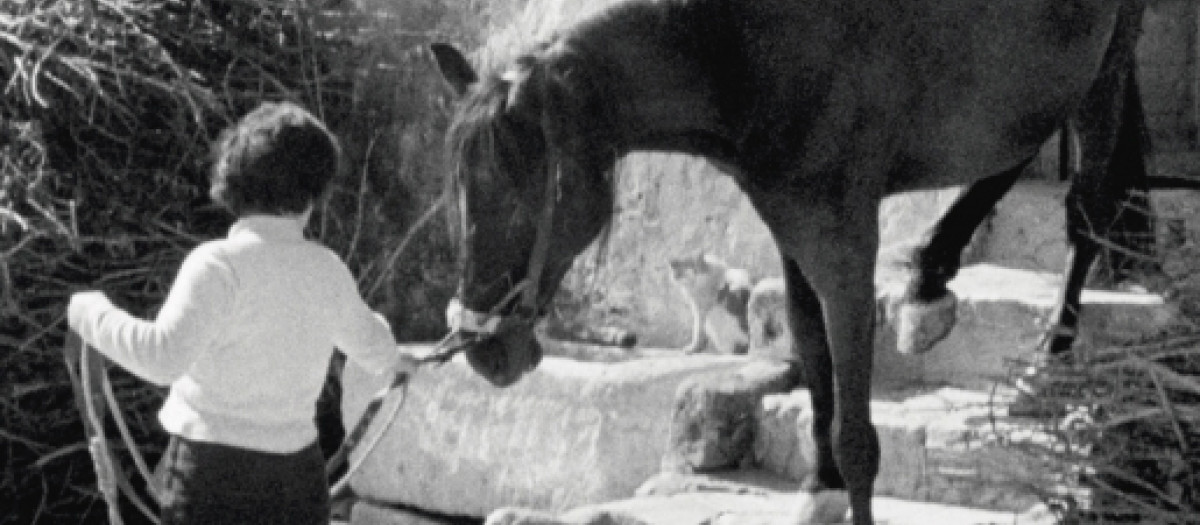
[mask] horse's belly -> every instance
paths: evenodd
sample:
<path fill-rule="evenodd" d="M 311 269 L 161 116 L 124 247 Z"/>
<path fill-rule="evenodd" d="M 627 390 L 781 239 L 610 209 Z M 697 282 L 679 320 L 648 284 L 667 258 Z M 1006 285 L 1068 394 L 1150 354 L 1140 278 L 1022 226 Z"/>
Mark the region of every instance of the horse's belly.
<path fill-rule="evenodd" d="M 1015 0 L 995 3 L 997 8 L 1029 8 L 1048 9 L 1057 16 L 1077 16 L 1076 20 L 1062 21 L 1049 16 L 1035 23 L 1023 23 L 1019 13 L 1001 13 L 985 7 L 976 20 L 962 25 L 933 29 L 929 40 L 936 56 L 916 58 L 918 65 L 908 72 L 917 88 L 901 118 L 907 121 L 909 134 L 902 147 L 905 158 L 912 161 L 892 178 L 888 190 L 897 191 L 961 183 L 996 174 L 1013 167 L 1033 155 L 1077 105 L 1094 82 L 1111 38 L 1119 4 L 1116 0 L 1055 0 L 1051 9 L 1040 3 Z"/>

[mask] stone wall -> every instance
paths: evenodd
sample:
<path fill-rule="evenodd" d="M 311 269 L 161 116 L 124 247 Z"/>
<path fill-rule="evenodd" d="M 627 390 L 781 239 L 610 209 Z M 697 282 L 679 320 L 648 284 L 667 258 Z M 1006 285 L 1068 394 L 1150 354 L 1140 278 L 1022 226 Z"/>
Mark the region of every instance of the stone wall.
<path fill-rule="evenodd" d="M 595 324 L 615 324 L 635 331 L 643 345 L 675 347 L 686 345 L 692 320 L 682 294 L 668 281 L 667 260 L 708 252 L 723 259 L 732 266 L 748 269 L 755 278 L 780 275 L 778 251 L 770 234 L 733 180 L 703 161 L 680 155 L 638 155 L 626 159 L 620 170 L 618 212 L 612 224 L 611 236 L 602 254 L 595 245 L 579 258 L 566 280 L 560 299 L 588 305 L 587 314 Z M 889 197 L 881 211 L 881 234 L 886 243 L 880 254 L 881 264 L 893 264 L 915 246 L 939 212 L 949 206 L 960 190 L 953 188 Z M 969 250 L 965 260 L 974 262 L 978 258 Z"/>

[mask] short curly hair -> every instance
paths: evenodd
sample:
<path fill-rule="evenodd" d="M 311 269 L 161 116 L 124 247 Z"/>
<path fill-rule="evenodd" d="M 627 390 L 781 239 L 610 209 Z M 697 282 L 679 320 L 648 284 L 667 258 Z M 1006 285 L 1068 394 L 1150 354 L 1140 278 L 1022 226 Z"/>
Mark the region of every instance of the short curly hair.
<path fill-rule="evenodd" d="M 341 164 L 341 153 L 338 141 L 316 117 L 296 104 L 288 102 L 266 102 L 246 115 L 235 125 L 223 131 L 213 146 L 210 197 L 238 217 L 252 213 L 281 214 L 299 213 L 321 198 L 336 175 Z"/>

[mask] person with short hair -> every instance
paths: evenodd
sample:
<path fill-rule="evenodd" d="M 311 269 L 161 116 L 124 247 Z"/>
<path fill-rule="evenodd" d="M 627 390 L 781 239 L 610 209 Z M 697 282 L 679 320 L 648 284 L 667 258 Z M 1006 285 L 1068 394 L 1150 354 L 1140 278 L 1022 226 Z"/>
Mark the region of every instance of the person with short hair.
<path fill-rule="evenodd" d="M 87 343 L 140 378 L 171 388 L 158 418 L 172 439 L 162 461 L 164 494 L 161 513 L 163 525 L 234 524 L 327 525 L 329 517 L 329 493 L 315 419 L 316 405 L 335 346 L 367 370 L 412 374 L 417 360 L 399 350 L 387 320 L 367 307 L 347 266 L 332 250 L 305 238 L 303 231 L 315 204 L 321 200 L 341 164 L 338 141 L 317 118 L 293 103 L 264 103 L 221 134 L 214 146 L 211 197 L 238 217 L 225 238 L 202 243 L 187 255 L 156 319 L 142 320 L 113 305 L 101 291 L 74 293 L 68 308 L 69 323 Z"/>

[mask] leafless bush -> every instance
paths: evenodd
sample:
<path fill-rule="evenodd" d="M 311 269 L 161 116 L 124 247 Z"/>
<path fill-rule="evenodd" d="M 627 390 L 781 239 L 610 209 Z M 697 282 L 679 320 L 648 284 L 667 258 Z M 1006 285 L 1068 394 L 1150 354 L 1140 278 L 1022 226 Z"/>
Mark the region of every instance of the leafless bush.
<path fill-rule="evenodd" d="M 263 100 L 297 101 L 322 117 L 341 138 L 348 157 L 344 172 L 309 233 L 333 247 L 351 264 L 370 303 L 387 315 L 402 339 L 425 339 L 438 334 L 455 258 L 439 214 L 399 252 L 406 233 L 436 203 L 441 191 L 440 147 L 447 95 L 423 49 L 435 39 L 473 44 L 487 19 L 487 7 L 479 2 L 431 0 L 398 3 L 367 0 L 0 0 L 0 191 L 0 385 L 0 523 L 84 521 L 103 518 L 59 350 L 65 328 L 63 308 L 72 290 L 99 288 L 137 315 L 152 316 L 184 255 L 199 242 L 223 235 L 231 219 L 207 202 L 207 144 L 225 126 Z M 162 437 L 153 417 L 162 393 L 119 373 L 116 385 L 139 442 L 153 455 Z"/>

